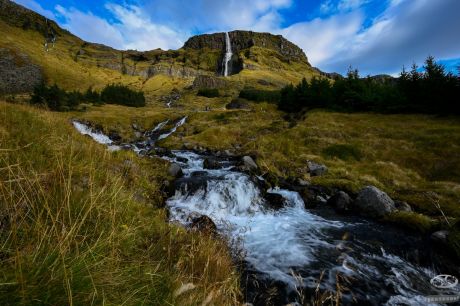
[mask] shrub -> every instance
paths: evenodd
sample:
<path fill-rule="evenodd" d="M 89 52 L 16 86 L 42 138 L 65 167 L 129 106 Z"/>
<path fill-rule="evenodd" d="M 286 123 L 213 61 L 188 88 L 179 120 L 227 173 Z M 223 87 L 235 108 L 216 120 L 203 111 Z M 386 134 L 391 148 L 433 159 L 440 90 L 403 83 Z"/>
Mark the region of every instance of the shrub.
<path fill-rule="evenodd" d="M 259 102 L 265 102 L 278 103 L 280 99 L 280 91 L 276 90 L 272 91 L 268 90 L 260 90 L 247 88 L 245 89 L 244 89 L 240 92 L 239 97 L 245 99 L 252 101 Z"/>
<path fill-rule="evenodd" d="M 55 85 L 48 87 L 43 83 L 36 86 L 30 100 L 31 104 L 39 105 L 43 105 L 47 106 L 50 110 L 55 111 L 68 111 L 76 109 L 76 108 L 83 99 L 83 95 L 76 91 L 71 92 L 67 92 Z"/>
<path fill-rule="evenodd" d="M 198 90 L 197 96 L 207 97 L 208 98 L 213 98 L 221 96 L 218 90 L 219 89 L 211 88 L 203 88 Z"/>
<path fill-rule="evenodd" d="M 357 161 L 361 160 L 363 154 L 362 153 L 358 148 L 352 145 L 346 144 L 338 144 L 327 147 L 321 152 L 324 156 L 332 158 L 335 157 L 344 160 L 349 160 L 353 159 Z"/>
<path fill-rule="evenodd" d="M 139 92 L 132 90 L 126 86 L 119 84 L 110 84 L 105 87 L 102 91 L 100 97 L 101 97 L 101 101 L 110 104 L 116 104 L 135 107 L 141 107 L 145 106 L 145 97 L 143 92 L 139 91 Z"/>

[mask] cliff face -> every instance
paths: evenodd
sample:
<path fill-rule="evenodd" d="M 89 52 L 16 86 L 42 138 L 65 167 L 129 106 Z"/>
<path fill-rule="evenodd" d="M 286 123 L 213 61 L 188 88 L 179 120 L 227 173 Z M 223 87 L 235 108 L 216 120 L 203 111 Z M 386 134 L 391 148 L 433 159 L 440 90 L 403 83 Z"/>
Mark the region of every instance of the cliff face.
<path fill-rule="evenodd" d="M 241 51 L 255 46 L 272 50 L 277 52 L 289 60 L 302 61 L 309 62 L 303 50 L 280 35 L 275 35 L 268 33 L 261 33 L 249 31 L 234 31 L 229 33 L 233 52 L 237 53 Z M 204 49 L 225 50 L 225 33 L 216 33 L 214 34 L 208 34 L 191 37 L 185 44 L 183 48 L 186 49 Z"/>
<path fill-rule="evenodd" d="M 4 48 L 0 48 L 0 94 L 13 94 L 18 93 L 31 92 L 35 86 L 42 82 L 43 78 L 40 67 L 32 63 L 27 55 L 22 53 L 18 53 L 12 50 Z"/>

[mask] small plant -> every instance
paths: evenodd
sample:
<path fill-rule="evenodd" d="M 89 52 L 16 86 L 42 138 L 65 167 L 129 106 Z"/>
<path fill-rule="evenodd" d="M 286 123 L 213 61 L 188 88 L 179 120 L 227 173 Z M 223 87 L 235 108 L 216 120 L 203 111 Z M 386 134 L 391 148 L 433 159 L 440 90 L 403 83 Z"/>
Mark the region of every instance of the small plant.
<path fill-rule="evenodd" d="M 335 157 L 344 160 L 354 160 L 359 161 L 362 159 L 363 155 L 359 148 L 355 146 L 347 144 L 338 144 L 327 147 L 322 152 L 322 154 L 326 157 L 333 158 Z"/>
<path fill-rule="evenodd" d="M 281 95 L 280 96 L 280 91 L 276 90 L 271 91 L 269 90 L 261 90 L 245 88 L 240 92 L 239 97 L 242 98 L 252 101 L 259 102 L 263 102 L 278 103 L 280 99 Z"/>

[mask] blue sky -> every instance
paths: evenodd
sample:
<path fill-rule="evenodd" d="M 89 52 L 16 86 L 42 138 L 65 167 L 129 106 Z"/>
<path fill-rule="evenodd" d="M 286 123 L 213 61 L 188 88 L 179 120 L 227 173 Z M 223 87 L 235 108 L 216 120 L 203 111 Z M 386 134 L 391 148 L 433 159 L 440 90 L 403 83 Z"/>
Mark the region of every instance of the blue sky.
<path fill-rule="evenodd" d="M 104 44 L 120 49 L 148 50 L 157 48 L 168 49 L 178 49 L 191 35 L 241 29 L 281 34 L 301 47 L 306 53 L 311 63 L 324 71 L 344 73 L 350 65 L 359 69 L 362 75 L 384 73 L 397 74 L 403 65 L 409 68 L 414 61 L 421 66 L 428 55 L 432 55 L 445 64 L 449 70 L 456 71 L 455 67 L 460 65 L 460 0 L 253 0 L 165 0 L 108 0 L 104 1 L 74 0 L 61 1 L 49 0 L 15 0 L 19 3 L 57 21 L 60 25 L 85 40 Z"/>

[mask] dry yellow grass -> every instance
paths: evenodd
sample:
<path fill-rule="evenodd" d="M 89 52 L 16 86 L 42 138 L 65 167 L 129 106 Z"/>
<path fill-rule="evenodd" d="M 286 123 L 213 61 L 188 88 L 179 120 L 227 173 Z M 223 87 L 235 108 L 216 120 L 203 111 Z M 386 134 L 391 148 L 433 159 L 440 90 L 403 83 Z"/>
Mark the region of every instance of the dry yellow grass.
<path fill-rule="evenodd" d="M 167 165 L 162 160 L 142 159 L 129 152 L 109 153 L 104 147 L 77 133 L 70 124 L 70 114 L 51 113 L 30 107 L 0 102 L 0 260 L 2 268 L 0 272 L 0 303 L 4 305 L 19 304 L 86 305 L 90 304 L 135 305 L 145 304 L 162 305 L 198 305 L 205 301 L 218 305 L 233 305 L 238 303 L 238 278 L 224 242 L 196 233 L 189 233 L 182 228 L 167 224 L 162 202 L 161 183 L 164 179 Z M 181 286 L 192 283 L 194 288 L 178 294 Z"/>

